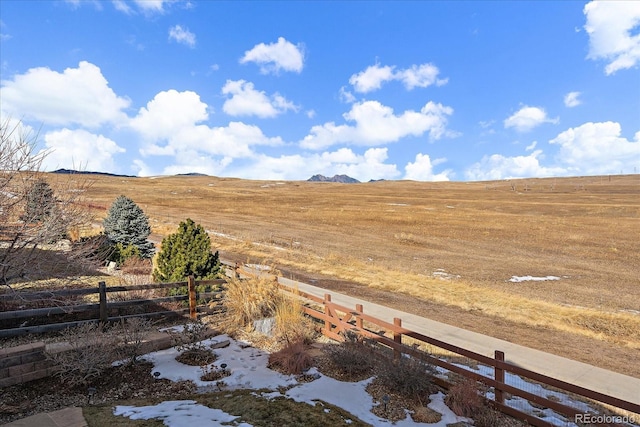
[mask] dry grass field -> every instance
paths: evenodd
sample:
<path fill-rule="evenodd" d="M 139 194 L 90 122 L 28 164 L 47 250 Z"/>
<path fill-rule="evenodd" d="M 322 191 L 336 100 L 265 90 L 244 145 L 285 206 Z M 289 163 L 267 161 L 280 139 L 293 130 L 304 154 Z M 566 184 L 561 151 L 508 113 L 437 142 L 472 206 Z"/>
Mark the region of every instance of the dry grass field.
<path fill-rule="evenodd" d="M 179 222 L 190 217 L 208 230 L 215 249 L 241 259 L 272 264 L 285 271 L 300 271 L 354 282 L 339 290 L 359 293 L 444 322 L 640 377 L 640 220 L 640 175 L 535 179 L 506 181 L 429 183 L 406 181 L 385 181 L 356 184 L 260 181 L 194 176 L 143 178 L 91 176 L 92 184 L 84 196 L 90 204 L 106 207 L 121 193 L 133 199 L 150 218 L 156 239 L 175 231 Z M 554 277 L 558 280 L 510 282 L 514 276 Z M 95 209 L 96 218 L 105 217 L 105 209 Z M 75 179 L 51 174 L 50 179 Z"/>

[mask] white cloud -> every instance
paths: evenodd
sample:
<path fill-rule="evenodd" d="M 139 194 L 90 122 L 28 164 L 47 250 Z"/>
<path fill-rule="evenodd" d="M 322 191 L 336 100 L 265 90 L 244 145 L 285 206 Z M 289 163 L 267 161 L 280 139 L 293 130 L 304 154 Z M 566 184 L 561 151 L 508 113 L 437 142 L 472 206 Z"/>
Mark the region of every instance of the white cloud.
<path fill-rule="evenodd" d="M 357 92 L 366 93 L 375 90 L 380 89 L 383 83 L 394 79 L 393 67 L 389 66 L 381 66 L 377 64 L 369 67 L 363 71 L 350 77 L 349 82 Z"/>
<path fill-rule="evenodd" d="M 228 79 L 222 90 L 222 94 L 232 96 L 224 102 L 223 111 L 232 116 L 249 116 L 254 115 L 263 118 L 272 118 L 289 110 L 298 111 L 300 108 L 277 93 L 269 97 L 262 91 L 255 90 L 253 83 L 242 80 L 233 81 Z"/>
<path fill-rule="evenodd" d="M 305 180 L 316 174 L 331 176 L 338 174 L 345 174 L 364 182 L 373 179 L 396 179 L 400 174 L 395 164 L 384 163 L 388 159 L 387 148 L 370 148 L 360 155 L 347 148 L 342 148 L 336 151 L 305 155 L 298 154 L 292 155 L 283 155 L 279 157 L 272 157 L 265 155 L 256 155 L 250 165 L 235 169 L 230 169 L 226 171 L 233 176 L 241 176 L 251 179 L 292 180 Z"/>
<path fill-rule="evenodd" d="M 365 101 L 353 104 L 351 110 L 343 115 L 344 119 L 348 122 L 353 122 L 354 126 L 346 125 L 337 125 L 333 122 L 326 123 L 312 127 L 311 131 L 300 143 L 301 147 L 309 149 L 319 150 L 335 144 L 344 143 L 367 146 L 376 146 L 395 141 L 407 136 L 420 136 L 427 132 L 432 141 L 450 133 L 446 128 L 447 116 L 453 113 L 453 108 L 431 102 L 427 103 L 419 112 L 408 110 L 400 115 L 395 115 L 392 108 L 383 105 L 377 101 Z"/>
<path fill-rule="evenodd" d="M 141 108 L 136 116 L 130 122 L 131 127 L 148 139 L 154 140 L 167 138 L 208 119 L 207 104 L 201 101 L 197 93 L 190 91 L 178 92 L 174 90 L 159 92 L 148 104 L 146 108 Z"/>
<path fill-rule="evenodd" d="M 183 28 L 179 25 L 175 25 L 169 29 L 169 40 L 174 40 L 179 43 L 183 44 L 191 48 L 194 48 L 196 44 L 196 38 L 195 34 L 189 31 L 188 28 Z"/>
<path fill-rule="evenodd" d="M 527 132 L 544 123 L 558 123 L 560 119 L 550 119 L 547 115 L 546 111 L 543 108 L 537 107 L 524 106 L 519 110 L 504 121 L 504 128 L 514 128 L 519 132 Z"/>
<path fill-rule="evenodd" d="M 115 9 L 126 14 L 130 14 L 134 12 L 133 11 L 129 5 L 123 0 L 112 0 L 112 3 Z"/>
<path fill-rule="evenodd" d="M 350 91 L 346 90 L 344 86 L 340 88 L 339 94 L 339 98 L 341 102 L 348 103 L 352 103 L 356 101 L 356 98 Z"/>
<path fill-rule="evenodd" d="M 481 161 L 471 166 L 465 173 L 466 178 L 473 181 L 495 180 L 516 178 L 533 177 L 540 177 L 564 175 L 566 172 L 563 168 L 557 167 L 548 168 L 540 164 L 540 159 L 545 158 L 542 154 L 542 150 L 537 150 L 526 156 L 520 156 L 508 157 L 498 154 L 483 157 Z"/>
<path fill-rule="evenodd" d="M 531 151 L 535 149 L 537 145 L 537 141 L 533 141 L 532 143 L 525 148 L 525 151 Z"/>
<path fill-rule="evenodd" d="M 365 69 L 365 70 L 350 77 L 349 82 L 354 88 L 355 92 L 366 93 L 380 89 L 383 83 L 394 80 L 402 82 L 407 90 L 411 90 L 417 87 L 423 88 L 435 84 L 439 86 L 446 84 L 449 79 L 438 79 L 439 69 L 432 64 L 413 65 L 409 68 L 396 70 L 396 66 L 382 66 L 376 64 Z"/>
<path fill-rule="evenodd" d="M 119 171 L 114 156 L 127 151 L 111 139 L 82 130 L 72 130 L 65 128 L 64 129 L 47 133 L 44 137 L 46 155 L 43 161 L 43 170 L 53 170 L 61 168 L 76 169 L 91 171 Z"/>
<path fill-rule="evenodd" d="M 554 157 L 555 164 L 547 166 L 540 163 L 545 157 L 539 149 L 526 156 L 519 156 L 509 157 L 498 154 L 487 156 L 467 170 L 465 174 L 468 180 L 492 180 L 512 178 L 534 177 L 596 175 L 619 173 L 631 173 L 640 165 L 640 130 L 635 134 L 633 142 L 621 136 L 621 128 L 619 123 L 610 122 L 593 123 L 589 122 L 575 128 L 571 128 L 561 133 L 549 142 L 552 146 L 557 145 L 560 149 Z"/>
<path fill-rule="evenodd" d="M 137 6 L 142 10 L 146 12 L 156 12 L 160 13 L 164 12 L 164 4 L 168 3 L 173 0 L 134 0 Z"/>
<path fill-rule="evenodd" d="M 618 173 L 622 170 L 630 173 L 640 165 L 640 130 L 635 135 L 635 141 L 630 141 L 621 136 L 621 127 L 619 123 L 613 122 L 605 122 L 595 123 L 589 122 L 580 126 L 566 130 L 549 142 L 560 147 L 556 160 L 567 168 L 574 175 L 586 175 Z"/>
<path fill-rule="evenodd" d="M 584 27 L 589 37 L 589 52 L 587 58 L 595 60 L 602 59 L 608 62 L 605 68 L 605 74 L 610 75 L 620 70 L 635 67 L 640 61 L 640 35 L 637 30 L 640 23 L 640 2 L 634 1 L 592 1 L 586 4 L 583 11 L 586 16 L 586 23 Z"/>
<path fill-rule="evenodd" d="M 5 114 L 40 121 L 47 125 L 65 125 L 76 124 L 88 127 L 95 127 L 107 123 L 119 124 L 126 121 L 126 115 L 121 111 L 129 106 L 130 100 L 116 96 L 98 67 L 86 61 L 81 61 L 77 68 L 66 68 L 62 74 L 45 67 L 29 69 L 25 74 L 17 75 L 11 80 L 2 80 L 2 108 Z"/>
<path fill-rule="evenodd" d="M 579 99 L 578 99 L 581 94 L 580 92 L 576 91 L 572 92 L 570 92 L 565 95 L 564 100 L 564 105 L 569 108 L 575 107 L 581 104 L 583 102 Z"/>
<path fill-rule="evenodd" d="M 449 181 L 453 173 L 450 169 L 437 174 L 434 174 L 433 167 L 446 161 L 445 159 L 438 159 L 432 162 L 429 155 L 418 153 L 415 158 L 415 162 L 409 162 L 405 167 L 405 175 L 404 179 L 420 181 Z"/>
<path fill-rule="evenodd" d="M 207 106 L 194 91 L 179 92 L 171 90 L 158 93 L 146 108 L 141 108 L 136 116 L 130 122 L 131 127 L 144 137 L 146 144 L 140 151 L 144 156 L 155 155 L 176 156 L 176 158 L 184 158 L 187 166 L 189 161 L 185 153 L 199 153 L 196 157 L 213 155 L 234 158 L 251 156 L 253 152 L 250 146 L 259 145 L 280 145 L 284 142 L 278 137 L 270 138 L 264 135 L 259 127 L 239 122 L 230 122 L 227 126 L 211 127 L 201 123 L 208 119 Z"/>
<path fill-rule="evenodd" d="M 299 73 L 302 71 L 304 64 L 304 55 L 302 46 L 293 44 L 282 37 L 279 37 L 277 43 L 267 44 L 261 43 L 255 46 L 250 50 L 246 51 L 244 55 L 240 60 L 240 63 L 254 62 L 260 66 L 262 74 L 277 73 L 281 70 Z"/>

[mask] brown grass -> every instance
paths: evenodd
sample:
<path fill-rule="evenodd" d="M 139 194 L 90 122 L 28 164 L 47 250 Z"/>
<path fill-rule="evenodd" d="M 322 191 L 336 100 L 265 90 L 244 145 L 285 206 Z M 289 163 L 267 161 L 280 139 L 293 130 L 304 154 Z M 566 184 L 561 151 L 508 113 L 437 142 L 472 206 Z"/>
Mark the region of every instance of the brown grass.
<path fill-rule="evenodd" d="M 380 182 L 352 185 L 326 183 L 257 181 L 208 177 L 176 177 L 144 178 L 96 177 L 85 195 L 92 204 L 106 207 L 95 212 L 99 218 L 119 193 L 132 198 L 148 214 L 157 242 L 188 216 L 206 227 L 216 249 L 278 264 L 282 268 L 289 267 L 332 276 L 391 292 L 403 292 L 450 310 L 495 317 L 514 324 L 513 342 L 529 328 L 545 328 L 550 335 L 568 333 L 608 345 L 611 351 L 640 349 L 640 309 L 638 223 L 640 216 L 640 175 L 463 183 Z M 515 283 L 508 281 L 513 276 L 558 276 L 561 280 Z M 559 340 L 555 347 L 543 349 L 565 355 L 567 343 Z M 512 191 L 512 183 L 521 190 L 527 185 L 528 191 Z M 585 348 L 583 360 L 591 357 Z M 617 369 L 624 370 L 625 360 Z M 583 350 L 571 348 L 573 354 Z"/>

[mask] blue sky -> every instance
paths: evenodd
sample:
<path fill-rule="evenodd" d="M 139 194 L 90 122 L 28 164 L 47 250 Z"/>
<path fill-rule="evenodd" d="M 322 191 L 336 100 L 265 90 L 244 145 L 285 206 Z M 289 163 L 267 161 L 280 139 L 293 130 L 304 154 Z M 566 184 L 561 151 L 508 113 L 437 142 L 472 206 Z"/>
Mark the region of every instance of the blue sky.
<path fill-rule="evenodd" d="M 373 179 L 451 180 L 460 181 L 537 177 L 637 173 L 640 167 L 640 1 L 549 2 L 415 1 L 248 2 L 139 0 L 91 1 L 1 0 L 0 5 L 0 113 L 3 123 L 21 120 L 27 131 L 39 132 L 37 151 L 48 150 L 43 169 L 71 168 L 143 176 L 198 172 L 216 176 L 278 180 L 304 180 L 315 174 L 346 174 L 362 181 Z"/>

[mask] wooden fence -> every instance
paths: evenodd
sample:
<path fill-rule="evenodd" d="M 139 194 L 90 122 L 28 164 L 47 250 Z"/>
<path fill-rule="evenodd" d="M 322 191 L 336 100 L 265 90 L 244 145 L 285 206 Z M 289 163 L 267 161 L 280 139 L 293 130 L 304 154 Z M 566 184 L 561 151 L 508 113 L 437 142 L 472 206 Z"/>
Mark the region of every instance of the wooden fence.
<path fill-rule="evenodd" d="M 307 315 L 324 323 L 322 332 L 325 336 L 340 341 L 345 338 L 341 334 L 348 331 L 373 340 L 393 350 L 395 357 L 406 354 L 459 375 L 479 382 L 493 389 L 495 398 L 488 402 L 496 409 L 506 414 L 525 421 L 532 425 L 540 427 L 553 427 L 551 423 L 530 414 L 518 410 L 506 404 L 506 394 L 517 396 L 538 407 L 548 408 L 574 421 L 576 415 L 584 414 L 584 410 L 571 407 L 564 403 L 538 395 L 506 383 L 505 374 L 510 373 L 519 377 L 526 381 L 538 383 L 544 387 L 633 413 L 640 414 L 640 404 L 627 401 L 560 380 L 505 362 L 505 354 L 501 351 L 495 350 L 493 358 L 468 350 L 402 327 L 402 319 L 396 318 L 390 323 L 365 314 L 363 305 L 358 304 L 353 308 L 345 307 L 332 302 L 331 294 L 324 294 L 323 298 L 278 283 L 279 287 L 293 296 L 309 301 L 313 305 L 305 305 L 303 309 Z M 403 337 L 410 338 L 413 343 L 423 343 L 452 353 L 475 363 L 493 368 L 493 378 L 463 367 L 420 350 L 413 345 L 403 344 Z M 251 271 L 235 263 L 235 277 L 263 276 L 267 273 Z M 435 380 L 447 389 L 450 385 L 444 379 Z M 606 423 L 598 425 L 613 426 L 622 426 L 622 424 Z M 389 332 L 391 337 L 379 333 L 380 329 Z M 278 276 L 272 276 L 274 281 L 278 281 Z"/>
<path fill-rule="evenodd" d="M 89 322 L 111 322 L 130 317 L 136 317 L 181 316 L 186 315 L 195 320 L 199 308 L 198 301 L 204 298 L 215 298 L 221 296 L 221 291 L 197 293 L 196 287 L 203 285 L 221 285 L 225 283 L 225 279 L 196 281 L 191 276 L 187 281 L 170 283 L 147 284 L 130 286 L 106 286 L 105 282 L 100 282 L 98 287 L 78 289 L 21 293 L 22 292 L 0 294 L 0 301 L 23 300 L 49 300 L 98 294 L 98 303 L 89 304 L 63 305 L 42 308 L 26 309 L 0 312 L 0 321 L 26 320 L 64 314 L 79 313 L 88 313 L 93 315 L 92 319 L 81 321 L 64 322 L 4 329 L 0 329 L 0 338 L 65 329 L 69 327 Z M 108 295 L 115 292 L 119 293 L 146 290 L 178 288 L 186 287 L 188 291 L 187 295 L 182 295 L 148 299 L 137 299 L 121 301 L 108 301 Z M 181 301 L 188 301 L 189 308 L 174 310 L 153 311 L 125 316 L 109 317 L 109 310 L 121 308 L 139 306 L 148 306 Z"/>
<path fill-rule="evenodd" d="M 325 294 L 322 298 L 278 283 L 278 277 L 270 275 L 282 290 L 310 302 L 304 306 L 305 314 L 323 323 L 322 334 L 339 341 L 344 339 L 342 333 L 349 331 L 373 340 L 392 350 L 397 358 L 405 353 L 448 371 L 479 382 L 494 390 L 494 399 L 488 403 L 504 413 L 539 427 L 549 427 L 553 425 L 542 419 L 509 406 L 506 401 L 506 394 L 519 397 L 539 407 L 548 408 L 570 419 L 584 412 L 563 403 L 538 395 L 506 383 L 505 374 L 510 373 L 530 382 L 535 382 L 545 387 L 633 413 L 640 414 L 640 404 L 627 401 L 563 381 L 505 362 L 504 353 L 496 350 L 493 358 L 468 350 L 402 327 L 402 320 L 394 317 L 393 324 L 365 314 L 363 305 L 357 304 L 353 309 L 332 302 L 331 294 Z M 108 322 L 131 316 L 108 317 L 109 309 L 145 304 L 154 304 L 173 301 L 189 301 L 189 308 L 184 310 L 152 312 L 134 316 L 188 315 L 194 319 L 197 315 L 197 302 L 199 298 L 207 298 L 219 296 L 221 292 L 197 293 L 195 288 L 200 285 L 220 285 L 226 283 L 225 279 L 196 281 L 191 277 L 187 282 L 107 287 L 103 282 L 96 288 L 21 294 L 22 298 L 54 298 L 98 294 L 100 303 L 0 312 L 0 320 L 29 318 L 63 313 L 93 311 L 97 316 L 88 322 Z M 107 298 L 108 293 L 183 287 L 188 287 L 188 295 L 150 299 L 109 302 Z M 493 369 L 493 378 L 420 350 L 416 346 L 403 343 L 403 337 L 409 338 L 415 343 L 424 343 Z M 63 329 L 83 322 L 66 322 L 35 326 L 0 330 L 1 337 Z M 230 267 L 226 275 L 238 277 L 265 276 L 266 272 L 247 271 L 238 264 L 223 263 Z M 451 386 L 446 380 L 437 378 L 436 382 L 445 387 Z M 2 294 L 0 300 L 16 297 L 11 294 Z M 380 329 L 388 332 L 391 336 L 378 332 Z M 601 424 L 615 427 L 621 424 Z"/>

